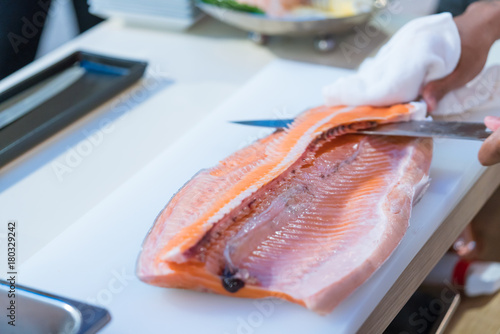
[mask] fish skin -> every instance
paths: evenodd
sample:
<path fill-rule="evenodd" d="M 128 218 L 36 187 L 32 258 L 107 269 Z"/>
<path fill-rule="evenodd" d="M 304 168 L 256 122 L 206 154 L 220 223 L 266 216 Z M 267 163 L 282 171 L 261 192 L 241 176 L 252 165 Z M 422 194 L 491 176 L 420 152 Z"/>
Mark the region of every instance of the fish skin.
<path fill-rule="evenodd" d="M 424 139 L 347 135 L 328 140 L 324 139 L 329 130 L 343 124 L 371 121 L 382 122 L 406 121 L 412 119 L 414 112 L 411 106 L 403 105 L 390 108 L 377 108 L 363 107 L 345 111 L 341 108 L 315 108 L 299 116 L 289 129 L 278 131 L 237 152 L 212 169 L 201 171 L 178 192 L 160 214 L 145 241 L 138 262 L 137 273 L 140 279 L 150 284 L 166 287 L 182 288 L 248 298 L 279 297 L 301 305 L 321 314 L 328 313 L 368 278 L 389 256 L 400 242 L 407 228 L 412 205 L 425 187 L 432 154 L 432 140 Z M 270 174 L 264 183 L 256 177 L 250 181 L 261 181 L 255 191 L 248 191 L 239 202 L 221 201 L 218 195 L 233 191 L 233 199 L 238 195 L 233 186 L 260 167 L 262 174 Z M 372 196 L 368 208 L 378 207 L 371 225 L 362 220 L 368 212 L 357 213 L 358 201 L 341 199 L 342 190 L 351 196 Z M 307 206 L 315 200 L 314 194 L 326 197 L 337 194 L 340 198 L 317 202 L 323 209 L 319 218 L 330 217 L 334 222 L 322 222 L 318 217 L 300 222 L 301 213 L 312 211 Z M 221 275 L 229 267 L 235 276 L 245 281 L 245 286 L 234 294 L 222 288 Z M 335 187 L 351 177 L 352 168 L 369 176 L 367 180 L 356 179 L 362 189 L 354 191 Z M 334 183 L 318 182 L 318 170 L 332 164 L 344 164 L 333 168 Z M 208 211 L 217 212 L 212 206 L 226 206 L 226 212 L 212 221 Z M 346 265 L 346 249 L 359 250 L 357 258 Z M 334 248 L 347 240 L 352 240 L 348 248 Z M 289 214 L 285 212 L 287 207 L 293 207 L 295 212 Z M 348 213 L 352 215 L 350 224 L 341 220 L 349 217 Z M 308 196 L 303 186 L 312 187 Z M 341 263 L 343 270 L 332 271 L 332 267 L 338 269 Z M 272 198 L 271 203 L 264 204 L 266 198 Z M 368 242 L 374 249 L 365 250 Z M 387 179 L 397 181 L 393 187 Z M 372 166 L 385 166 L 383 171 Z M 378 191 L 376 185 L 384 185 Z"/>

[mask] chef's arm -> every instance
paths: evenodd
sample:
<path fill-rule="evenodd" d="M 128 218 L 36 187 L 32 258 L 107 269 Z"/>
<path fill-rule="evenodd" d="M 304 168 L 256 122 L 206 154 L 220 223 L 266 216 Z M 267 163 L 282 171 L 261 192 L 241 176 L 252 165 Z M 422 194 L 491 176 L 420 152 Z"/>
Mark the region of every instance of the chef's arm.
<path fill-rule="evenodd" d="M 460 60 L 455 70 L 448 76 L 442 79 L 431 82 L 426 85 L 422 92 L 422 97 L 426 102 L 431 113 L 435 109 L 439 101 L 449 92 L 463 86 L 473 79 L 481 72 L 485 65 L 489 51 L 494 42 L 500 38 L 500 1 L 479 1 L 471 4 L 463 14 L 455 18 L 455 22 L 457 26 L 461 39 L 461 47 L 462 51 Z"/>

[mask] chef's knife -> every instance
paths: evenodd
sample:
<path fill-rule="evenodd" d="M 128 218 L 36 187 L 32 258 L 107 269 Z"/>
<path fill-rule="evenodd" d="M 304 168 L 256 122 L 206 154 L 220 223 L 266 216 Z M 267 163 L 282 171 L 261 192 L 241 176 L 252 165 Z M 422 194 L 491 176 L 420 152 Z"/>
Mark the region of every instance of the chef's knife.
<path fill-rule="evenodd" d="M 492 132 L 482 123 L 454 122 L 428 121 L 411 121 L 395 123 L 382 124 L 372 128 L 355 131 L 358 133 L 370 135 L 405 136 L 416 137 L 434 137 L 460 139 L 477 140 L 484 141 Z M 236 121 L 231 123 L 244 125 L 264 127 L 281 128 L 286 127 L 292 123 L 295 119 L 284 119 L 280 120 L 264 120 Z"/>

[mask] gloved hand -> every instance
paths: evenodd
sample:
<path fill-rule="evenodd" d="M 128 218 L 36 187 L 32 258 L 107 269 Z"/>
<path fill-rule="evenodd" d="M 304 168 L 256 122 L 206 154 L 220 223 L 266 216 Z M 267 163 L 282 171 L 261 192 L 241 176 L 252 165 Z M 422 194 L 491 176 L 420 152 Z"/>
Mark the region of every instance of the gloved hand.
<path fill-rule="evenodd" d="M 422 94 L 423 98 L 426 102 L 430 111 L 435 110 L 439 103 L 446 94 L 465 85 L 477 76 L 482 70 L 486 62 L 490 48 L 496 40 L 500 38 L 500 2 L 486 2 L 480 1 L 470 5 L 464 14 L 454 19 L 459 32 L 461 40 L 461 56 L 458 64 L 454 71 L 447 77 L 428 83 L 424 88 Z M 486 166 L 492 165 L 500 162 L 500 118 L 494 117 L 486 117 L 485 122 L 486 126 L 495 132 L 484 142 L 478 155 L 479 161 Z M 491 87 L 491 90 L 498 90 L 498 87 Z"/>
<path fill-rule="evenodd" d="M 423 17 L 413 20 L 400 29 L 380 50 L 375 57 L 367 59 L 362 63 L 356 73 L 342 78 L 323 88 L 325 103 L 330 106 L 341 105 L 357 106 L 361 105 L 384 106 L 415 101 L 419 98 L 423 86 L 432 81 L 443 78 L 451 74 L 459 62 L 461 44 L 459 32 L 452 16 L 448 13 Z"/>
<path fill-rule="evenodd" d="M 464 14 L 453 19 L 449 13 L 427 16 L 412 21 L 399 30 L 374 58 L 368 59 L 361 65 L 357 73 L 343 78 L 324 88 L 323 93 L 327 105 L 366 105 L 381 106 L 412 101 L 423 98 L 431 114 L 438 115 L 460 114 L 470 109 L 494 100 L 500 95 L 500 66 L 496 65 L 482 71 L 492 45 L 500 36 L 500 1 L 488 2 L 481 1 L 471 5 Z M 480 161 L 485 164 L 491 164 L 495 159 L 491 158 L 495 136 L 485 143 L 480 155 Z"/>
<path fill-rule="evenodd" d="M 500 38 L 500 2 L 496 1 L 490 2 L 480 1 L 472 4 L 468 7 L 465 13 L 455 18 L 454 20 L 459 32 L 461 43 L 461 53 L 459 62 L 451 74 L 441 79 L 433 81 L 425 85 L 422 91 L 422 96 L 428 106 L 428 110 L 432 112 L 438 107 L 438 103 L 445 95 L 454 90 L 461 88 L 475 78 L 483 69 L 486 63 L 489 51 L 494 42 Z"/>

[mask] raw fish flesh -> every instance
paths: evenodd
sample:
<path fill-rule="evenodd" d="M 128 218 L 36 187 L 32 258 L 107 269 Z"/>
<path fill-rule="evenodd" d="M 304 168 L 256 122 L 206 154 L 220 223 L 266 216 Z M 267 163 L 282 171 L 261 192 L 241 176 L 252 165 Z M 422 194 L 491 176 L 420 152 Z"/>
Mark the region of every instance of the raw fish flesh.
<path fill-rule="evenodd" d="M 399 244 L 408 227 L 412 207 L 426 189 L 432 153 L 431 139 L 357 135 L 350 132 L 382 123 L 422 119 L 425 113 L 414 103 L 383 108 L 363 107 L 318 107 L 302 113 L 288 129 L 278 131 L 233 154 L 212 168 L 199 172 L 175 195 L 159 215 L 145 241 L 138 262 L 137 275 L 143 282 L 162 287 L 189 289 L 245 298 L 277 297 L 299 304 L 320 314 L 327 314 L 364 282 L 381 266 Z"/>

